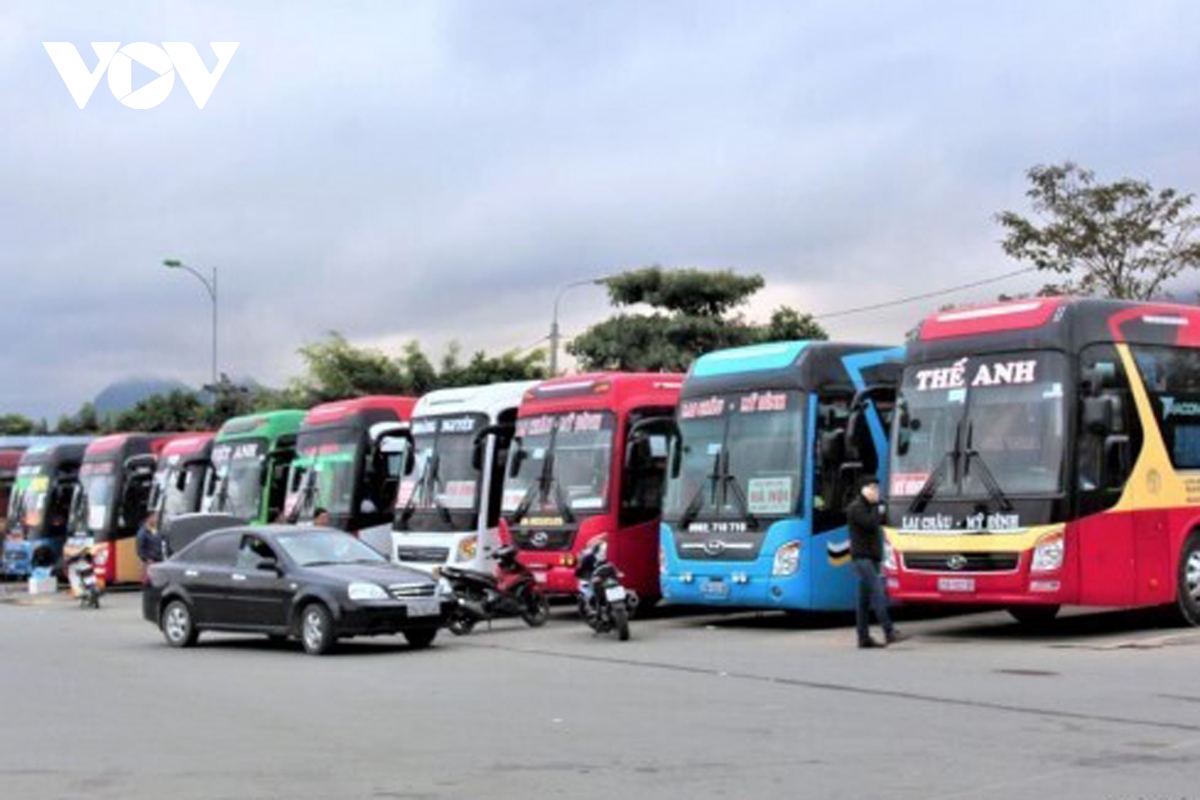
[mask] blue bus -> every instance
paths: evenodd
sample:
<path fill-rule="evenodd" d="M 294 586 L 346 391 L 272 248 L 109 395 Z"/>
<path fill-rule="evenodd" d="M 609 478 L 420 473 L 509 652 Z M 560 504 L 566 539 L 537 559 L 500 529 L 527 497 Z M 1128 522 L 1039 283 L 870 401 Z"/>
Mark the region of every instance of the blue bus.
<path fill-rule="evenodd" d="M 854 608 L 855 595 L 844 509 L 856 483 L 865 475 L 875 475 L 886 486 L 887 431 L 904 353 L 903 347 L 798 341 L 765 344 L 714 352 L 697 359 L 685 379 L 676 416 L 677 427 L 668 454 L 668 478 L 660 536 L 661 585 L 665 601 L 676 604 L 791 610 L 845 610 Z"/>

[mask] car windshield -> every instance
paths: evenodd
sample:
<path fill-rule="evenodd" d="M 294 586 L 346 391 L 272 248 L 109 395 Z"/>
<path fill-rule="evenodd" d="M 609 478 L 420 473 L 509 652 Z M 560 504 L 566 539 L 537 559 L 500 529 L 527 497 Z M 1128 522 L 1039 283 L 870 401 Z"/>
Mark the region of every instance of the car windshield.
<path fill-rule="evenodd" d="M 322 531 L 318 530 L 279 535 L 274 539 L 291 560 L 302 566 L 311 566 L 362 563 L 389 563 L 385 557 L 353 536 L 339 531 Z"/>
<path fill-rule="evenodd" d="M 606 507 L 613 445 L 614 417 L 610 412 L 574 412 L 524 418 L 517 421 L 514 444 L 509 455 L 509 476 L 504 480 L 503 509 L 506 514 L 523 517 L 527 514 L 559 514 L 569 510 L 574 515 L 602 512 Z"/>
<path fill-rule="evenodd" d="M 1024 352 L 974 357 L 912 365 L 905 370 L 899 414 L 895 420 L 890 493 L 893 498 L 917 498 L 923 491 L 926 497 L 979 499 L 1000 496 L 1041 495 L 1060 492 L 1064 462 L 1066 370 L 1065 356 L 1055 352 Z"/>
<path fill-rule="evenodd" d="M 358 430 L 348 428 L 300 432 L 298 439 L 297 455 L 292 464 L 285 510 L 289 520 L 312 521 L 316 509 L 321 508 L 333 514 L 348 514 L 352 513 L 354 493 L 362 462 L 361 453 L 362 436 Z"/>
<path fill-rule="evenodd" d="M 94 533 L 103 531 L 108 527 L 116 486 L 118 465 L 113 461 L 85 462 L 79 470 L 79 480 L 76 490 L 75 507 L 72 512 L 71 529 L 73 533 Z"/>
<path fill-rule="evenodd" d="M 258 517 L 263 485 L 265 459 L 267 451 L 266 439 L 247 440 L 216 444 L 212 450 L 212 488 L 205 500 L 203 511 L 229 514 L 243 519 L 252 520 Z"/>
<path fill-rule="evenodd" d="M 479 506 L 480 471 L 474 467 L 475 434 L 487 424 L 484 415 L 457 415 L 413 420 L 414 458 L 412 471 L 401 481 L 395 506 L 402 516 L 421 512 L 445 515 L 475 513 Z"/>
<path fill-rule="evenodd" d="M 15 532 L 21 530 L 36 530 L 42 525 L 48 498 L 50 481 L 48 476 L 44 474 L 42 467 L 33 465 L 19 467 L 9 507 L 8 532 Z"/>
<path fill-rule="evenodd" d="M 672 447 L 679 448 L 680 474 L 669 479 L 663 515 L 672 520 L 701 517 L 707 519 L 784 516 L 799 513 L 798 493 L 802 483 L 804 412 L 804 396 L 798 391 L 760 391 L 686 400 L 680 403 L 679 420 L 680 436 Z"/>

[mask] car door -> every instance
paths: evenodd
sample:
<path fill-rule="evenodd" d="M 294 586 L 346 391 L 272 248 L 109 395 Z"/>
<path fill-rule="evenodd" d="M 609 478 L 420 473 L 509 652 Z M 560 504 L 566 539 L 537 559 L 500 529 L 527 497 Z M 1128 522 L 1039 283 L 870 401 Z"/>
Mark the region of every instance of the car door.
<path fill-rule="evenodd" d="M 287 625 L 287 606 L 291 593 L 290 584 L 278 569 L 260 569 L 259 565 L 266 561 L 273 561 L 282 567 L 283 562 L 274 548 L 265 538 L 253 533 L 244 533 L 241 538 L 228 590 L 231 614 L 236 626 L 256 629 L 276 629 Z"/>
<path fill-rule="evenodd" d="M 240 532 L 217 532 L 200 540 L 185 554 L 181 583 L 191 598 L 197 623 L 201 625 L 228 625 L 228 591 L 240 536 Z"/>

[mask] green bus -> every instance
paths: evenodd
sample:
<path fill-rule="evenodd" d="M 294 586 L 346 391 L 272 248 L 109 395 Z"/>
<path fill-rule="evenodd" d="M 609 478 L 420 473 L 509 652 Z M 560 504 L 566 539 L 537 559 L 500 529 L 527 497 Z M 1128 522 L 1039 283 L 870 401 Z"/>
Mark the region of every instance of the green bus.
<path fill-rule="evenodd" d="M 284 506 L 288 473 L 296 452 L 297 435 L 306 412 L 301 410 L 279 410 L 232 418 L 221 427 L 214 440 L 211 453 L 212 466 L 205 487 L 201 512 L 227 514 L 244 519 L 251 524 L 264 524 L 280 519 Z"/>

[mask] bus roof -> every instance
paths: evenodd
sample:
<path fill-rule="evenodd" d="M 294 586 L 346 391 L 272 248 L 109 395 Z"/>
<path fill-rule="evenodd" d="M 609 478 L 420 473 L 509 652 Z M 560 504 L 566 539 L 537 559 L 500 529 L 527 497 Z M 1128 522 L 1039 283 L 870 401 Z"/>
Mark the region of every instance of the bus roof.
<path fill-rule="evenodd" d="M 1075 349 L 1097 342 L 1126 342 L 1142 344 L 1200 347 L 1200 307 L 1177 304 L 1065 297 L 1052 297 L 1013 301 L 954 309 L 930 315 L 919 325 L 910 347 L 921 356 L 934 357 L 970 349 L 983 351 L 1012 349 L 1063 348 Z"/>
<path fill-rule="evenodd" d="M 525 392 L 536 385 L 536 381 L 517 381 L 478 386 L 460 387 L 432 391 L 421 397 L 413 411 L 413 418 L 433 415 L 474 413 L 485 414 L 494 422 L 503 412 L 518 408 Z"/>
<path fill-rule="evenodd" d="M 717 351 L 702 356 L 694 362 L 684 383 L 682 396 L 687 397 L 730 391 L 754 389 L 795 389 L 810 391 L 829 387 L 862 388 L 862 371 L 886 364 L 897 365 L 903 357 L 903 347 L 866 344 L 854 344 L 820 341 L 789 341 L 754 345 Z M 869 383 L 895 380 L 898 375 L 888 377 L 878 376 Z"/>
<path fill-rule="evenodd" d="M 165 441 L 159 453 L 159 458 L 199 456 L 204 455 L 210 446 L 215 436 L 214 432 L 196 432 L 175 435 Z"/>
<path fill-rule="evenodd" d="M 216 441 L 220 442 L 240 439 L 261 438 L 273 439 L 298 432 L 306 412 L 301 410 L 289 409 L 265 412 L 228 419 L 216 434 Z"/>
<path fill-rule="evenodd" d="M 566 412 L 577 409 L 608 409 L 623 412 L 636 408 L 653 406 L 672 407 L 677 403 L 685 375 L 674 373 L 598 372 L 555 378 L 538 383 L 524 393 L 518 416 L 526 417 L 541 414 Z"/>
<path fill-rule="evenodd" d="M 178 434 L 117 433 L 100 437 L 89 443 L 85 448 L 84 461 L 123 460 L 129 456 L 150 453 L 157 455 L 168 439 Z"/>
<path fill-rule="evenodd" d="M 315 406 L 308 411 L 303 421 L 302 428 L 323 427 L 358 423 L 364 426 L 387 421 L 405 421 L 409 420 L 418 401 L 416 397 L 396 396 L 368 396 L 325 403 Z"/>
<path fill-rule="evenodd" d="M 31 447 L 22 454 L 20 461 L 20 466 L 48 464 L 54 466 L 68 465 L 73 464 L 77 465 L 82 462 L 86 446 L 82 443 L 66 443 L 62 444 L 47 444 Z"/>

